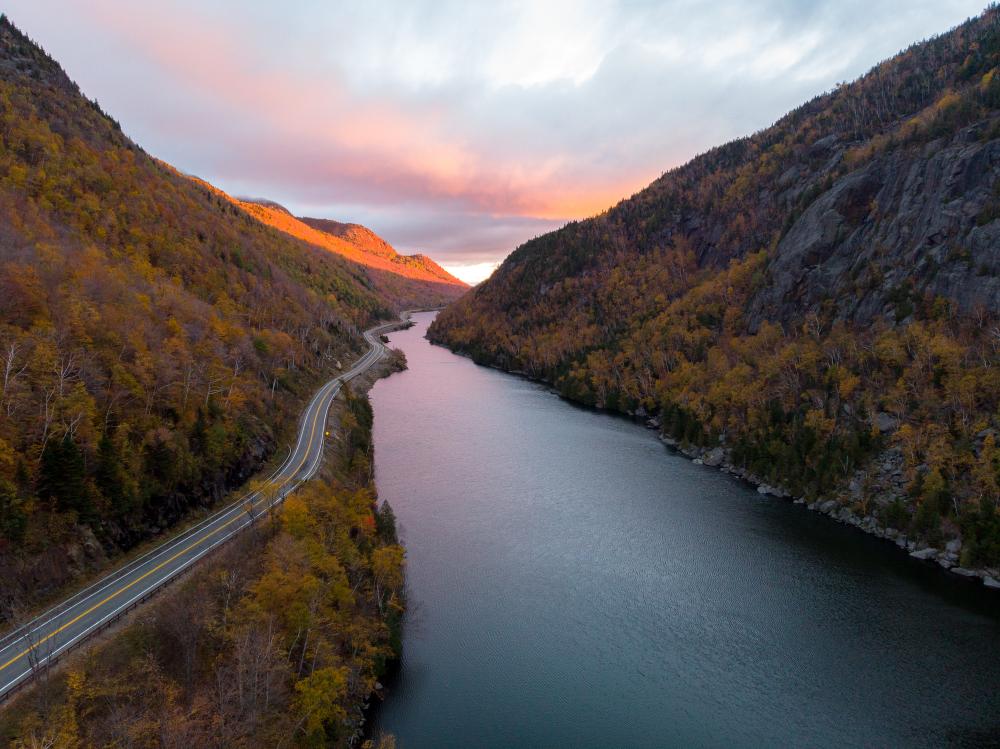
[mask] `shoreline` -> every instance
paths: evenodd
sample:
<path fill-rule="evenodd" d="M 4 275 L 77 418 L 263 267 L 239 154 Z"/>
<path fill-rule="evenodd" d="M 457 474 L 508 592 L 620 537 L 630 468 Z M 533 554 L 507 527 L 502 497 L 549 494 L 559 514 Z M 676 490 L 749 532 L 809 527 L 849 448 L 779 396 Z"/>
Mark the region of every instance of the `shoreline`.
<path fill-rule="evenodd" d="M 909 539 L 905 533 L 881 525 L 878 518 L 873 515 L 859 515 L 836 498 L 818 499 L 810 502 L 789 492 L 782 487 L 771 485 L 748 471 L 729 462 L 730 451 L 722 446 L 710 449 L 681 445 L 679 441 L 660 433 L 656 437 L 676 455 L 687 457 L 693 464 L 717 469 L 734 477 L 756 489 L 757 493 L 778 499 L 787 500 L 810 511 L 819 513 L 841 524 L 850 525 L 866 534 L 892 543 L 898 550 L 906 552 L 912 560 L 926 564 L 936 563 L 942 570 L 969 582 L 980 581 L 983 589 L 1000 591 L 1000 571 L 989 568 L 965 568 L 958 565 L 961 543 L 960 539 L 952 539 L 941 549 Z M 642 424 L 641 417 L 629 417 L 651 430 L 658 430 L 658 425 L 648 423 Z"/>
<path fill-rule="evenodd" d="M 152 599 L 147 606 L 129 608 L 90 638 L 79 643 L 42 672 L 45 678 L 26 681 L 24 688 L 3 696 L 0 714 L 0 736 L 14 735 L 23 728 L 22 721 L 33 709 L 45 712 L 58 697 L 68 675 L 81 674 L 101 685 L 131 668 L 127 639 L 117 635 L 149 631 L 163 624 L 182 601 L 187 626 L 211 621 L 213 600 L 204 590 L 218 579 L 219 573 L 228 570 L 232 587 L 241 602 L 261 579 L 280 521 L 272 510 L 276 504 L 251 516 L 252 529 L 212 546 L 201 564 L 192 564 L 167 583 L 150 591 L 140 602 Z M 337 362 L 336 370 L 350 377 L 350 384 L 336 377 L 346 387 L 332 398 L 320 422 L 328 438 L 321 439 L 320 455 L 306 481 L 315 482 L 321 492 L 347 491 L 352 487 L 377 494 L 373 476 L 356 477 L 342 466 L 364 447 L 355 443 L 351 427 L 342 423 L 343 416 L 350 413 L 352 400 L 370 404 L 368 393 L 375 382 L 405 367 L 405 360 L 390 350 L 354 376 Z M 376 664 L 370 673 L 379 673 L 371 684 L 361 677 L 345 682 L 343 694 L 336 698 L 345 702 L 343 723 L 347 745 L 357 745 L 362 735 L 367 707 L 383 688 L 378 678 L 382 677 Z M 374 617 L 391 632 L 391 616 L 363 597 L 353 600 L 352 621 L 367 627 L 368 617 Z M 229 641 L 221 636 L 213 640 L 213 659 L 228 657 Z M 92 664 L 99 660 L 113 661 L 119 671 L 92 671 Z M 386 333 L 411 324 L 405 311 L 399 319 L 389 321 Z M 353 427 L 371 440 L 371 429 L 362 420 Z M 174 664 L 172 653 L 156 653 L 161 663 Z M 384 657 L 382 668 L 398 659 L 398 654 Z M 182 689 L 201 688 L 192 681 Z M 163 683 L 174 686 L 168 677 Z"/>
<path fill-rule="evenodd" d="M 618 416 L 657 433 L 657 438 L 676 455 L 686 457 L 695 464 L 717 469 L 755 488 L 759 494 L 789 501 L 844 525 L 850 525 L 867 535 L 890 542 L 914 561 L 927 565 L 937 564 L 942 570 L 951 574 L 950 580 L 976 584 L 996 595 L 1000 595 L 1000 569 L 986 568 L 963 568 L 958 563 L 962 543 L 960 539 L 951 539 L 940 549 L 908 538 L 905 532 L 883 526 L 874 514 L 859 515 L 840 500 L 847 496 L 843 490 L 833 496 L 811 502 L 788 491 L 782 487 L 769 484 L 745 469 L 730 463 L 731 450 L 723 445 L 712 448 L 683 445 L 680 441 L 661 433 L 659 419 L 642 414 L 623 412 L 577 402 L 560 392 L 550 382 L 530 375 L 522 371 L 508 370 L 491 363 L 479 362 L 469 353 L 451 348 L 445 344 L 428 338 L 432 345 L 440 346 L 481 366 L 543 385 L 568 404 L 608 415 Z"/>
<path fill-rule="evenodd" d="M 369 741 L 376 742 L 380 737 L 373 734 L 372 730 L 375 724 L 374 717 L 378 709 L 389 697 L 394 680 L 401 666 L 402 653 L 401 651 L 392 658 L 386 659 L 382 672 L 377 676 L 372 690 L 358 703 L 353 706 L 357 716 L 353 723 L 354 731 L 347 741 L 347 745 L 351 747 L 364 745 Z M 397 358 L 395 354 L 401 350 L 393 348 L 385 342 L 389 355 L 378 367 L 373 367 L 360 378 L 356 393 L 362 396 L 371 405 L 371 390 L 379 380 L 386 379 L 408 369 L 405 357 Z M 423 312 L 439 312 L 441 308 L 403 310 L 395 326 L 385 331 L 382 335 L 386 335 L 413 327 L 412 314 Z M 371 482 L 377 502 L 380 502 L 378 488 L 373 471 Z M 405 624 L 405 611 L 400 621 L 400 641 L 402 641 Z M 372 432 L 372 465 L 374 466 L 375 445 Z M 400 539 L 399 544 L 405 549 L 405 545 Z M 372 413 L 374 419 L 374 407 Z"/>

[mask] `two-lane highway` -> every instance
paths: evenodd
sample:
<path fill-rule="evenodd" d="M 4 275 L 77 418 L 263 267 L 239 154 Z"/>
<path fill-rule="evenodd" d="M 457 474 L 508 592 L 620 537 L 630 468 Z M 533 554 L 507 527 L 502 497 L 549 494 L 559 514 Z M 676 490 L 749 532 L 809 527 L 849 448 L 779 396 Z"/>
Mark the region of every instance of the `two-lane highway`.
<path fill-rule="evenodd" d="M 281 501 L 299 485 L 315 475 L 322 461 L 325 439 L 325 427 L 330 406 L 344 383 L 363 373 L 386 355 L 386 349 L 380 339 L 381 333 L 401 323 L 392 322 L 365 331 L 364 337 L 370 348 L 352 368 L 321 387 L 305 409 L 299 427 L 297 441 L 285 461 L 266 481 L 268 490 L 247 494 L 198 524 L 127 564 L 18 629 L 0 639 L 0 701 L 32 677 L 39 670 L 143 600 L 265 513 L 270 505 Z"/>

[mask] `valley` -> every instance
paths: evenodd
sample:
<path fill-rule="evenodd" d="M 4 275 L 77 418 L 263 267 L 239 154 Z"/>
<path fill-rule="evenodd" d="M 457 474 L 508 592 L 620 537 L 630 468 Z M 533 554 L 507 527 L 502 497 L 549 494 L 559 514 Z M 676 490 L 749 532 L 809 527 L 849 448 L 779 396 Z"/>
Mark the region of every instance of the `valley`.
<path fill-rule="evenodd" d="M 1000 70 L 1000 7 L 967 0 L 785 3 L 462 3 L 274 4 L 36 0 L 0 14 L 0 746 L 22 749 L 553 747 L 1000 746 Z"/>

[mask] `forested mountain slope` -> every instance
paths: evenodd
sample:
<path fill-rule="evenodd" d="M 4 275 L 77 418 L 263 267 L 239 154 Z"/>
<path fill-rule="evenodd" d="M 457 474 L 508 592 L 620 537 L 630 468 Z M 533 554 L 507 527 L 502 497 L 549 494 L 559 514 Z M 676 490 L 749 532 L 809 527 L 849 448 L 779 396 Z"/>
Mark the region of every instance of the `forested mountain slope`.
<path fill-rule="evenodd" d="M 176 519 L 189 507 L 206 504 L 243 480 L 275 451 L 277 428 L 291 425 L 312 387 L 363 348 L 357 328 L 393 314 L 397 300 L 373 285 L 365 268 L 260 223 L 218 193 L 150 157 L 121 133 L 118 125 L 84 97 L 56 63 L 3 18 L 0 22 L 0 580 L 0 616 L 53 589 L 108 553 L 127 548 Z"/>
<path fill-rule="evenodd" d="M 344 223 L 331 220 L 306 217 L 299 219 L 313 228 L 341 238 L 371 254 L 389 258 L 397 267 L 401 266 L 407 269 L 407 273 L 422 278 L 461 287 L 463 292 L 468 289 L 469 285 L 453 276 L 429 257 L 419 253 L 411 255 L 401 255 L 385 240 L 363 225 L 352 223 Z"/>
<path fill-rule="evenodd" d="M 262 222 L 318 247 L 326 249 L 363 266 L 370 277 L 375 288 L 383 295 L 393 299 L 400 308 L 437 307 L 454 301 L 468 289 L 468 285 L 453 276 L 424 255 L 401 255 L 387 242 L 366 227 L 356 224 L 346 224 L 326 219 L 298 218 L 280 205 L 267 201 L 236 200 L 238 205 Z"/>
<path fill-rule="evenodd" d="M 686 449 L 800 496 L 880 535 L 909 536 L 901 545 L 942 545 L 960 537 L 939 559 L 944 566 L 1000 567 L 1000 517 L 997 510 L 1000 457 L 996 445 L 1000 383 L 1000 13 L 992 6 L 983 15 L 880 64 L 862 78 L 810 101 L 762 132 L 709 151 L 595 218 L 570 224 L 519 247 L 490 278 L 440 315 L 429 335 L 482 361 L 553 382 L 566 396 L 606 408 L 648 415 Z"/>
<path fill-rule="evenodd" d="M 332 443 L 320 475 L 291 495 L 273 519 L 225 545 L 104 638 L 37 679 L 34 686 L 4 703 L 0 716 L 0 745 L 17 749 L 33 747 L 192 747 L 358 747 L 364 707 L 381 686 L 387 662 L 400 656 L 404 553 L 398 544 L 393 513 L 385 502 L 377 508 L 371 461 L 372 410 L 365 396 L 347 388 L 332 410 L 340 439 Z M 396 746 L 389 737 L 373 743 L 384 749 Z"/>

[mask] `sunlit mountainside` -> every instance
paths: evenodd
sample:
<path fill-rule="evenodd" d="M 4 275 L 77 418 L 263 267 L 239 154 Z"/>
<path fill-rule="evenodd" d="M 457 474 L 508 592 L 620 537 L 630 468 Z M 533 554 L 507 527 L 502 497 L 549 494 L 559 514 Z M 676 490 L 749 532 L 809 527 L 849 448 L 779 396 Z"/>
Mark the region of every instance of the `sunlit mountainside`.
<path fill-rule="evenodd" d="M 357 224 L 345 224 L 333 220 L 295 217 L 287 209 L 273 202 L 242 199 L 234 199 L 235 203 L 262 222 L 299 239 L 337 254 L 365 267 L 377 290 L 397 300 L 402 307 L 441 306 L 457 298 L 468 289 L 468 285 L 453 276 L 424 255 L 401 255 L 388 243 L 369 229 Z"/>

